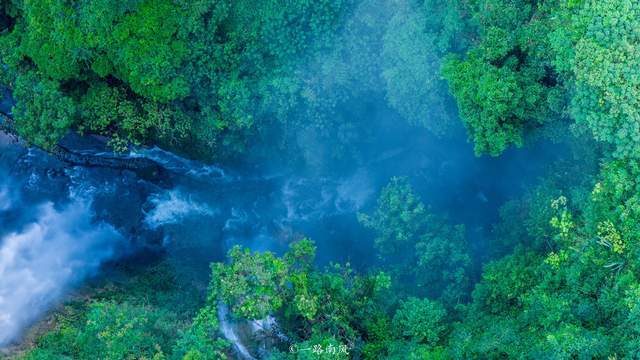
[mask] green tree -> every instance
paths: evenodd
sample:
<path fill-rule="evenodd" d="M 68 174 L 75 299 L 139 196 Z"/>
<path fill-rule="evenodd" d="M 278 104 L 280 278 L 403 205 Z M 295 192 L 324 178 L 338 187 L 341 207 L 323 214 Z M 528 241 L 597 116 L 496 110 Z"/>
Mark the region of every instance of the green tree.
<path fill-rule="evenodd" d="M 387 25 L 383 40 L 382 55 L 383 63 L 382 76 L 386 83 L 386 93 L 390 104 L 412 124 L 424 126 L 436 135 L 443 136 L 451 127 L 454 120 L 450 112 L 451 105 L 446 88 L 446 83 L 441 79 L 440 68 L 446 52 L 464 46 L 454 41 L 465 42 L 458 34 L 466 30 L 462 17 L 462 5 L 455 2 L 439 0 L 427 0 L 420 6 L 411 2 L 398 2 L 397 9 Z"/>
<path fill-rule="evenodd" d="M 53 145 L 66 133 L 68 128 L 76 122 L 77 107 L 73 100 L 64 94 L 57 82 L 39 77 L 35 71 L 30 71 L 16 80 L 14 95 L 23 100 L 19 102 L 14 110 L 16 127 L 19 134 L 37 145 L 48 147 Z"/>
<path fill-rule="evenodd" d="M 574 66 L 576 89 L 571 108 L 573 116 L 578 123 L 587 125 L 595 139 L 614 145 L 614 155 L 621 157 L 637 157 L 640 152 L 640 127 L 638 120 L 640 106 L 637 93 L 640 85 L 637 74 L 640 37 L 634 29 L 638 27 L 640 19 L 640 6 L 634 1 L 584 1 L 582 7 L 574 17 L 574 21 L 586 29 L 575 45 Z"/>
<path fill-rule="evenodd" d="M 551 64 L 552 51 L 547 36 L 555 24 L 551 13 L 554 8 L 545 4 L 537 7 L 528 1 L 481 0 L 473 5 L 474 19 L 478 25 L 479 40 L 466 54 L 464 58 L 452 56 L 445 62 L 443 73 L 457 102 L 461 117 L 473 142 L 476 154 L 498 155 L 511 145 L 522 146 L 527 135 L 551 121 L 561 117 L 563 100 L 560 90 L 561 83 Z"/>
<path fill-rule="evenodd" d="M 26 355 L 24 359 L 68 358 L 81 359 L 97 358 L 106 359 L 138 359 L 142 358 L 157 359 L 163 359 L 176 334 L 171 319 L 168 314 L 158 310 L 126 303 L 119 304 L 111 302 L 97 302 L 89 305 L 83 322 L 74 325 L 64 324 L 41 339 L 38 348 Z"/>
<path fill-rule="evenodd" d="M 406 278 L 402 283 L 413 284 L 409 288 L 413 291 L 418 290 L 424 294 L 434 298 L 442 298 L 446 304 L 453 305 L 464 298 L 468 290 L 471 260 L 468 250 L 463 226 L 451 226 L 445 220 L 430 213 L 414 192 L 406 178 L 393 178 L 380 194 L 375 211 L 371 215 L 359 214 L 359 220 L 363 225 L 373 230 L 376 236 L 374 243 L 380 257 L 395 274 Z"/>
<path fill-rule="evenodd" d="M 231 306 L 231 311 L 238 316 L 251 319 L 259 319 L 263 318 L 279 309 L 283 305 L 285 295 L 284 291 L 287 284 L 288 268 L 284 260 L 278 258 L 273 254 L 268 252 L 253 254 L 247 249 L 242 249 L 237 245 L 229 253 L 231 263 L 230 266 L 220 263 L 213 265 L 212 288 L 219 292 L 222 299 Z"/>
<path fill-rule="evenodd" d="M 447 312 L 443 306 L 437 302 L 427 299 L 420 299 L 411 297 L 404 301 L 393 317 L 393 328 L 398 338 L 405 338 L 409 340 L 428 345 L 432 347 L 437 344 L 443 339 L 446 328 L 444 323 Z"/>

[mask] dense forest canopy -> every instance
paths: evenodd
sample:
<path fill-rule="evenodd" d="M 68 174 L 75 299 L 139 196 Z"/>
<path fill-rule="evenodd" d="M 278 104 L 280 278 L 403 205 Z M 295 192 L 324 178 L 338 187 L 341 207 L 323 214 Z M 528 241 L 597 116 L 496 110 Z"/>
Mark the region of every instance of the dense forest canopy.
<path fill-rule="evenodd" d="M 339 139 L 337 148 L 347 147 L 358 124 L 337 115 L 335 108 L 364 96 L 388 97 L 391 104 L 412 123 L 424 125 L 442 135 L 453 120 L 445 108 L 450 101 L 439 73 L 440 59 L 449 49 L 460 48 L 459 8 L 438 3 L 404 4 L 387 12 L 386 5 L 375 2 L 333 1 L 260 2 L 224 1 L 159 1 L 62 1 L 46 2 L 12 1 L 3 6 L 11 23 L 5 28 L 1 46 L 5 65 L 2 78 L 14 90 L 16 128 L 23 137 L 40 146 L 51 146 L 70 130 L 109 136 L 115 149 L 125 151 L 128 144 L 155 144 L 193 157 L 220 160 L 248 152 L 258 144 L 269 142 L 272 150 L 304 149 L 306 133 L 320 134 L 323 139 Z M 431 12 L 431 8 L 441 9 L 446 18 Z"/>
<path fill-rule="evenodd" d="M 140 145 L 155 145 L 194 158 L 226 162 L 257 153 L 264 159 L 277 157 L 314 164 L 315 140 L 330 143 L 327 158 L 354 161 L 355 146 L 367 136 L 367 121 L 343 116 L 335 109 L 352 106 L 354 99 L 382 98 L 411 125 L 445 138 L 460 118 L 477 155 L 500 156 L 505 150 L 539 141 L 570 143 L 563 158 L 552 165 L 538 184 L 502 206 L 485 263 L 479 264 L 466 229 L 426 205 L 408 178 L 395 177 L 380 191 L 377 206 L 358 215 L 359 222 L 370 231 L 378 261 L 365 271 L 343 264 L 318 265 L 314 241 L 306 239 L 292 243 L 285 254 L 234 247 L 226 262 L 212 264 L 206 302 L 198 302 L 198 294 L 184 294 L 169 270 L 161 265 L 134 275 L 123 285 L 58 313 L 54 325 L 20 356 L 26 359 L 223 359 L 232 355 L 231 346 L 220 333 L 219 312 L 228 311 L 235 319 L 276 319 L 281 337 L 264 357 L 271 359 L 635 359 L 640 355 L 640 2 L 634 0 L 197 0 L 11 0 L 2 2 L 0 21 L 0 78 L 15 97 L 12 126 L 29 143 L 48 149 L 71 131 L 106 136 L 116 152 Z M 457 104 L 458 114 L 448 110 Z"/>

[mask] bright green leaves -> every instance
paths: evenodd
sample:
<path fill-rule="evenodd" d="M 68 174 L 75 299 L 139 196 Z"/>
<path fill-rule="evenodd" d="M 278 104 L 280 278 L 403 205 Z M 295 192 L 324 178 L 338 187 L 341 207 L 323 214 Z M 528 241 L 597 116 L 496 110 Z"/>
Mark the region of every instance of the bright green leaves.
<path fill-rule="evenodd" d="M 546 213 L 547 226 L 537 220 L 522 229 L 517 228 L 508 236 L 543 236 L 544 243 L 532 247 L 525 241 L 510 255 L 485 265 L 481 282 L 477 284 L 464 322 L 453 331 L 449 346 L 458 357 L 472 358 L 480 355 L 518 357 L 522 354 L 535 358 L 603 358 L 614 354 L 634 357 L 637 352 L 634 348 L 636 304 L 629 297 L 635 296 L 638 283 L 637 270 L 638 242 L 638 181 L 640 172 L 637 160 L 610 160 L 602 167 L 598 181 L 592 189 L 572 183 L 570 188 L 539 187 L 538 200 L 527 195 L 525 203 L 510 211 L 535 211 L 541 219 Z M 543 199 L 549 211 L 535 210 Z M 571 203 L 562 193 L 571 194 Z M 530 210 L 522 205 L 534 206 Z M 522 217 L 523 222 L 530 218 Z"/>
<path fill-rule="evenodd" d="M 491 48 L 492 53 L 485 54 L 470 52 L 466 60 L 450 58 L 443 68 L 444 75 L 449 82 L 450 88 L 457 100 L 461 117 L 474 144 L 474 149 L 477 155 L 487 153 L 494 156 L 500 155 L 509 145 L 523 146 L 525 131 L 539 126 L 544 123 L 548 114 L 546 110 L 547 89 L 541 82 L 545 75 L 540 69 L 526 67 L 518 58 L 518 53 L 504 53 L 507 49 Z M 483 56 L 494 56 L 499 53 L 505 58 L 500 58 L 501 66 L 497 66 Z"/>
<path fill-rule="evenodd" d="M 471 58 L 466 61 L 454 60 L 449 60 L 445 66 L 443 71 L 449 82 L 452 92 L 457 98 L 460 114 L 472 140 L 476 154 L 486 153 L 497 156 L 510 145 L 514 144 L 520 147 L 523 143 L 523 119 L 517 115 L 524 109 L 521 105 L 524 96 L 522 84 L 515 73 L 508 69 L 499 69 L 476 58 Z"/>
<path fill-rule="evenodd" d="M 637 157 L 640 152 L 640 107 L 639 98 L 640 78 L 637 74 L 640 36 L 639 31 L 640 6 L 632 0 L 616 1 L 544 2 L 535 7 L 524 1 L 507 2 L 484 0 L 478 3 L 475 9 L 480 26 L 480 41 L 468 53 L 464 60 L 454 59 L 445 64 L 444 73 L 458 102 L 462 118 L 475 144 L 476 152 L 496 155 L 512 144 L 521 145 L 529 132 L 551 121 L 570 116 L 580 125 L 585 125 L 592 133 L 595 139 L 612 145 L 612 154 L 617 157 Z"/>
<path fill-rule="evenodd" d="M 82 63 L 87 60 L 86 51 L 83 40 L 83 36 L 76 25 L 76 14 L 67 0 L 26 0 L 22 7 L 24 11 L 23 17 L 24 21 L 19 28 L 14 30 L 22 32 L 22 42 L 18 50 L 33 61 L 43 74 L 55 80 L 68 80 L 80 77 L 82 72 Z"/>
<path fill-rule="evenodd" d="M 588 231 L 595 235 L 599 249 L 594 260 L 599 264 L 613 271 L 617 272 L 629 266 L 635 270 L 637 266 L 635 259 L 640 251 L 640 229 L 637 225 L 640 221 L 640 197 L 638 196 L 640 167 L 637 160 L 615 160 L 605 164 L 602 168 L 599 181 L 595 185 L 591 194 L 591 201 L 587 210 L 585 218 Z"/>
<path fill-rule="evenodd" d="M 599 325 L 610 320 L 599 316 L 600 311 L 611 311 L 613 307 L 598 304 L 595 299 L 598 291 L 596 283 L 604 280 L 599 273 L 587 273 L 577 264 L 564 264 L 557 269 L 535 253 L 517 251 L 503 259 L 492 262 L 485 268 L 483 278 L 474 291 L 474 302 L 470 305 L 464 322 L 455 327 L 449 346 L 458 358 L 473 358 L 485 356 L 492 358 L 506 357 L 511 358 L 599 358 L 611 353 L 611 336 L 600 331 Z"/>
<path fill-rule="evenodd" d="M 620 233 L 612 222 L 607 220 L 598 224 L 598 231 L 599 243 L 608 248 L 612 251 L 617 254 L 623 254 L 626 246 L 621 234 Z"/>
<path fill-rule="evenodd" d="M 124 145 L 122 150 L 126 150 L 126 144 L 131 143 L 138 145 L 146 141 L 153 139 L 160 142 L 164 145 L 171 146 L 182 141 L 188 136 L 191 129 L 191 124 L 183 113 L 175 108 L 162 104 L 141 98 L 128 98 L 126 89 L 119 87 L 112 87 L 97 81 L 80 99 L 79 106 L 79 116 L 82 121 L 77 127 L 78 132 L 98 133 L 112 136 L 111 142 L 122 141 Z M 119 124 L 118 130 L 113 129 L 114 124 Z M 118 150 L 117 146 L 113 147 Z"/>
<path fill-rule="evenodd" d="M 82 2 L 74 6 L 63 0 L 39 1 L 25 1 L 24 10 L 23 41 L 19 51 L 32 60 L 43 74 L 55 80 L 86 80 L 94 74 L 101 77 L 112 75 L 128 83 L 132 90 L 142 96 L 164 102 L 186 95 L 187 91 L 186 84 L 176 72 L 187 54 L 185 43 L 176 38 L 181 15 L 179 10 L 170 0 L 148 0 L 141 2 L 137 8 L 131 3 L 121 1 L 113 2 Z"/>
<path fill-rule="evenodd" d="M 561 266 L 565 263 L 566 263 L 569 258 L 568 252 L 564 249 L 557 252 L 553 251 L 549 253 L 549 254 L 545 260 L 545 263 L 549 265 L 555 269 L 555 270 L 559 270 Z"/>
<path fill-rule="evenodd" d="M 191 275 L 178 274 L 173 264 L 167 261 L 154 264 L 131 264 L 135 269 L 130 268 L 122 273 L 128 275 L 118 279 L 113 278 L 100 280 L 86 287 L 92 290 L 92 296 L 73 297 L 48 318 L 46 333 L 38 335 L 34 345 L 23 354 L 17 355 L 17 359 L 39 360 L 64 359 L 101 359 L 118 360 L 122 359 L 177 360 L 220 360 L 227 359 L 229 343 L 221 338 L 218 318 L 217 303 L 202 305 L 202 288 L 184 283 L 185 278 L 194 279 Z"/>
<path fill-rule="evenodd" d="M 251 253 L 248 249 L 243 249 L 238 246 L 234 247 L 229 253 L 230 264 L 217 263 L 212 265 L 213 273 L 211 283 L 213 301 L 219 297 L 223 301 L 230 307 L 232 313 L 243 318 L 254 319 L 260 319 L 277 312 L 286 304 L 293 305 L 298 313 L 307 318 L 313 319 L 317 311 L 318 298 L 309 293 L 310 279 L 308 274 L 315 255 L 315 247 L 311 241 L 303 240 L 291 245 L 290 250 L 281 259 L 270 252 Z M 290 297 L 294 298 L 290 304 L 287 300 Z M 290 293 L 293 287 L 294 294 Z"/>
<path fill-rule="evenodd" d="M 12 32 L 1 37 L 2 57 L 8 66 L 9 75 L 3 77 L 7 84 L 14 87 L 14 96 L 17 100 L 16 125 L 22 136 L 36 144 L 47 147 L 54 145 L 71 127 L 113 136 L 117 143 L 132 141 L 138 143 L 149 139 L 150 128 L 155 127 L 153 135 L 167 132 L 168 117 L 173 116 L 176 110 L 159 109 L 165 103 L 189 94 L 186 82 L 178 72 L 187 54 L 187 48 L 183 40 L 178 39 L 181 11 L 171 0 L 121 1 L 83 1 L 75 3 L 62 0 L 28 1 L 21 5 L 17 23 Z M 33 90 L 27 91 L 28 86 L 33 86 Z"/>
<path fill-rule="evenodd" d="M 442 338 L 446 328 L 444 323 L 447 313 L 444 307 L 438 302 L 427 299 L 420 299 L 412 297 L 404 301 L 393 317 L 393 329 L 399 338 L 405 338 L 415 342 L 432 346 L 436 345 Z"/>
<path fill-rule="evenodd" d="M 375 231 L 376 235 L 374 242 L 376 248 L 383 257 L 388 255 L 395 256 L 403 254 L 414 246 L 417 238 L 424 230 L 427 225 L 428 217 L 427 210 L 425 206 L 413 191 L 406 178 L 393 178 L 388 186 L 383 189 L 379 197 L 376 210 L 372 215 L 360 214 L 359 219 L 361 223 Z"/>
<path fill-rule="evenodd" d="M 562 110 L 562 106 L 554 103 L 559 101 L 554 90 L 557 80 L 548 59 L 549 54 L 546 34 L 552 27 L 543 6 L 536 18 L 531 19 L 534 13 L 533 6 L 525 1 L 515 1 L 511 2 L 486 0 L 477 2 L 475 10 L 475 18 L 479 25 L 480 41 L 469 50 L 463 59 L 453 56 L 446 61 L 443 70 L 444 77 L 448 80 L 452 94 L 456 97 L 461 117 L 473 142 L 476 154 L 488 154 L 497 156 L 510 146 L 522 146 L 525 139 L 530 132 L 543 126 L 557 116 L 554 112 Z"/>
<path fill-rule="evenodd" d="M 280 258 L 268 252 L 261 253 L 235 248 L 230 251 L 230 264 L 216 264 L 213 268 L 213 274 L 207 307 L 215 308 L 220 300 L 229 306 L 236 316 L 255 318 L 274 314 L 281 329 L 293 344 L 294 355 L 275 352 L 274 359 L 305 359 L 310 358 L 345 359 L 360 355 L 366 359 L 395 358 L 429 359 L 446 359 L 443 347 L 449 328 L 446 323 L 448 315 L 444 305 L 434 300 L 411 297 L 397 304 L 397 297 L 392 295 L 392 278 L 383 272 L 368 276 L 357 275 L 349 266 L 332 265 L 321 271 L 311 263 L 316 249 L 310 241 L 304 240 L 293 244 L 290 249 Z M 295 349 L 310 349 L 314 347 L 322 349 L 322 354 L 300 351 Z M 272 290 L 282 297 L 274 302 Z M 326 348 L 335 348 L 335 354 L 327 353 Z M 252 287 L 244 286 L 250 280 Z"/>
<path fill-rule="evenodd" d="M 190 326 L 182 333 L 173 348 L 172 358 L 184 360 L 222 360 L 227 359 L 226 352 L 229 345 L 227 341 L 219 338 L 219 324 L 217 306 L 217 302 L 207 304 L 201 308 Z"/>
<path fill-rule="evenodd" d="M 89 305 L 81 322 L 76 321 L 71 323 L 63 322 L 58 329 L 52 331 L 40 340 L 40 347 L 26 355 L 24 359 L 88 359 L 92 358 L 109 359 L 163 359 L 166 352 L 170 350 L 169 346 L 175 333 L 171 317 L 163 311 L 153 308 L 125 303 L 120 304 L 112 302 L 96 302 Z"/>
<path fill-rule="evenodd" d="M 557 241 L 562 244 L 568 244 L 573 235 L 573 231 L 575 227 L 571 212 L 568 210 L 567 201 L 568 203 L 567 197 L 561 196 L 551 202 L 551 207 L 557 214 L 550 219 L 551 226 L 558 232 Z"/>
<path fill-rule="evenodd" d="M 31 71 L 17 78 L 14 90 L 14 97 L 21 99 L 14 110 L 17 130 L 20 135 L 39 146 L 49 147 L 54 145 L 76 121 L 77 108 L 72 98 L 65 95 L 57 82 L 39 77 L 36 72 Z"/>
<path fill-rule="evenodd" d="M 110 47 L 104 48 L 115 68 L 115 75 L 128 83 L 133 91 L 141 95 L 160 102 L 166 102 L 187 95 L 189 90 L 186 82 L 178 72 L 181 63 L 186 58 L 188 46 L 184 40 L 177 38 L 180 22 L 184 16 L 181 10 L 169 0 L 146 0 L 139 7 L 135 13 L 125 15 L 121 22 L 114 27 L 113 40 L 108 42 Z"/>
<path fill-rule="evenodd" d="M 162 352 L 162 346 L 165 346 L 171 334 L 170 326 L 161 319 L 162 314 L 143 307 L 132 306 L 127 304 L 97 303 L 92 305 L 87 317 L 86 327 L 79 335 L 81 343 L 87 342 L 87 350 L 91 349 L 88 355 L 111 359 L 123 359 L 132 355 L 152 357 L 157 354 Z"/>
<path fill-rule="evenodd" d="M 229 264 L 214 264 L 207 307 L 215 308 L 220 300 L 227 305 L 235 316 L 252 319 L 263 318 L 269 315 L 275 316 L 285 335 L 300 349 L 323 343 L 323 349 L 330 345 L 338 348 L 345 345 L 351 353 L 362 337 L 363 326 L 374 332 L 380 331 L 379 346 L 368 347 L 372 352 L 374 348 L 385 351 L 383 334 L 388 332 L 375 324 L 377 317 L 383 316 L 387 305 L 393 303 L 394 297 L 390 295 L 391 278 L 384 273 L 368 276 L 358 275 L 348 266 L 333 264 L 322 270 L 314 266 L 315 247 L 311 241 L 303 240 L 290 245 L 289 251 L 279 258 L 269 252 L 251 252 L 236 247 L 229 252 Z M 415 340 L 427 344 L 435 338 L 433 332 L 423 333 L 432 321 L 425 325 L 409 319 L 415 311 L 427 317 L 421 310 L 407 305 L 407 309 L 398 318 L 398 322 L 414 321 Z M 441 305 L 429 303 L 432 307 L 429 313 L 433 316 L 440 316 Z M 307 358 L 301 351 L 297 358 Z M 438 333 L 439 329 L 430 329 Z"/>
<path fill-rule="evenodd" d="M 384 336 L 384 349 L 371 357 L 373 359 L 380 358 L 384 350 L 389 354 L 384 359 L 392 360 L 409 359 L 422 360 L 434 360 L 451 358 L 442 345 L 446 344 L 446 340 L 449 330 L 447 312 L 445 308 L 441 303 L 428 299 L 421 299 L 413 297 L 409 297 L 400 303 L 393 316 L 391 323 L 388 326 L 384 318 L 379 319 L 377 324 L 380 328 L 372 328 L 381 333 L 373 332 L 376 337 Z"/>
<path fill-rule="evenodd" d="M 576 45 L 574 69 L 576 78 L 576 93 L 572 106 L 573 114 L 577 122 L 588 125 L 596 139 L 614 145 L 614 155 L 620 157 L 637 157 L 640 153 L 640 99 L 640 76 L 637 69 L 640 68 L 640 34 L 637 29 L 640 25 L 640 5 L 633 1 L 586 1 L 576 20 L 586 23 L 586 32 Z"/>
<path fill-rule="evenodd" d="M 252 254 L 248 249 L 243 250 L 239 247 L 234 247 L 229 254 L 231 265 L 217 264 L 213 265 L 212 288 L 217 290 L 224 301 L 231 306 L 231 311 L 235 314 L 244 318 L 255 319 L 261 319 L 281 308 L 284 301 L 284 287 L 287 281 L 288 271 L 286 263 L 269 252 Z"/>

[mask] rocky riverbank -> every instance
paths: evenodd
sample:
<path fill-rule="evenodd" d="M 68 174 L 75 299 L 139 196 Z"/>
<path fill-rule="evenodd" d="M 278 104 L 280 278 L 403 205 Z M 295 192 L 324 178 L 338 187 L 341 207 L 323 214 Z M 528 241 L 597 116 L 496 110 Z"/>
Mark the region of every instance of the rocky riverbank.
<path fill-rule="evenodd" d="M 72 166 L 95 167 L 102 167 L 133 172 L 140 178 L 158 184 L 169 186 L 167 172 L 160 164 L 148 158 L 140 157 L 121 156 L 111 152 L 106 149 L 106 145 L 96 138 L 91 138 L 88 142 L 93 142 L 96 148 L 104 148 L 103 151 L 80 151 L 72 150 L 69 145 L 58 144 L 50 149 L 42 149 L 61 162 Z M 9 114 L 0 112 L 0 142 L 7 143 L 20 143 L 20 139 L 15 133 L 13 126 L 13 118 Z M 77 135 L 71 134 L 63 142 L 66 144 L 73 144 L 78 137 Z"/>

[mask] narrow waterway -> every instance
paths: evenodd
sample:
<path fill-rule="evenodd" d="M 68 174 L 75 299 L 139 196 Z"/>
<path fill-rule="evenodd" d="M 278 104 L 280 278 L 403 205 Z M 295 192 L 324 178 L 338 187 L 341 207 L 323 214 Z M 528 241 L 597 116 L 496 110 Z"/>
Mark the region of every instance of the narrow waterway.
<path fill-rule="evenodd" d="M 319 262 L 349 262 L 358 269 L 376 262 L 371 244 L 372 236 L 357 223 L 356 213 L 372 209 L 379 191 L 392 176 L 408 176 L 432 211 L 448 215 L 452 222 L 466 224 L 468 237 L 477 251 L 482 251 L 491 224 L 496 221 L 498 208 L 505 200 L 520 193 L 524 185 L 532 183 L 555 156 L 557 147 L 531 145 L 525 150 L 509 150 L 501 158 L 475 157 L 462 129 L 453 138 L 437 139 L 424 130 L 408 128 L 390 132 L 381 127 L 377 141 L 362 151 L 363 158 L 351 167 L 322 174 L 275 165 L 253 171 L 214 166 L 188 160 L 156 148 L 135 150 L 128 158 L 148 158 L 163 167 L 162 179 L 141 178 L 133 171 L 98 166 L 86 167 L 62 163 L 38 149 L 28 148 L 5 135 L 0 135 L 0 347 L 14 341 L 25 328 L 37 320 L 70 289 L 81 285 L 88 277 L 100 276 L 104 263 L 148 253 L 171 257 L 208 277 L 207 265 L 212 261 L 221 261 L 229 247 L 239 244 L 258 250 L 282 251 L 293 240 L 308 236 L 317 242 Z M 113 157 L 99 140 L 71 136 L 64 141 L 66 146 L 81 154 L 98 157 Z M 387 108 L 360 116 L 384 117 L 382 123 L 402 123 L 397 115 Z"/>

